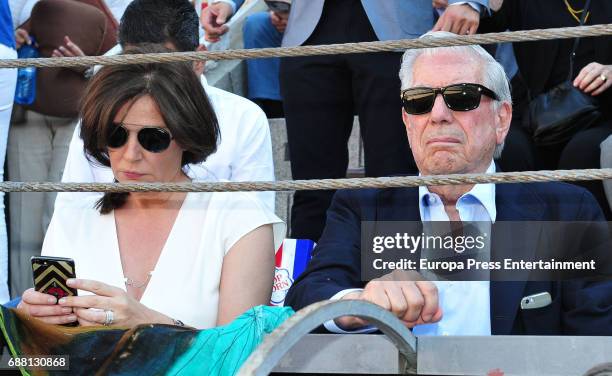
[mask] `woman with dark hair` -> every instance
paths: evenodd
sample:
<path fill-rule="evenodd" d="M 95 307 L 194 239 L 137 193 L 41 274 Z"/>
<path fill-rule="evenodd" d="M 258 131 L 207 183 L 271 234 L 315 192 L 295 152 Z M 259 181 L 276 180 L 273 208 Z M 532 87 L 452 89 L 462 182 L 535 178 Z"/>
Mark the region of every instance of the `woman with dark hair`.
<path fill-rule="evenodd" d="M 274 271 L 274 251 L 284 235 L 284 224 L 252 195 L 245 193 L 212 193 L 149 192 L 145 193 L 108 193 L 96 202 L 90 198 L 56 210 L 45 238 L 42 255 L 74 258 L 78 279 L 68 281 L 68 285 L 80 290 L 79 296 L 61 298 L 56 306 L 54 297 L 28 289 L 18 308 L 49 323 L 62 324 L 77 322 L 81 325 L 112 325 L 130 327 L 145 323 L 164 323 L 205 328 L 226 324 L 251 307 L 269 303 Z M 123 183 L 163 182 L 178 183 L 191 181 L 186 165 L 204 161 L 216 149 L 219 133 L 216 117 L 200 82 L 189 63 L 114 66 L 102 68 L 90 84 L 82 103 L 82 137 L 86 153 L 97 162 L 111 167 L 116 180 Z M 128 51 L 132 53 L 161 52 L 150 47 Z"/>

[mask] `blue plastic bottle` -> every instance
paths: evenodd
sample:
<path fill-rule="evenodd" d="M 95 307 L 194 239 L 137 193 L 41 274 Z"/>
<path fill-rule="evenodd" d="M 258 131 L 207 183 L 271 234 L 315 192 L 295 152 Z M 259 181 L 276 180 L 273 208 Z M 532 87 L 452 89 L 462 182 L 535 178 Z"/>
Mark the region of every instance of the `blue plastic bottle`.
<path fill-rule="evenodd" d="M 33 67 L 18 68 L 18 75 L 14 102 L 21 105 L 29 105 L 34 102 L 36 94 L 36 80 L 37 68 Z M 35 41 L 33 37 L 31 37 L 31 45 L 25 44 L 18 50 L 18 58 L 35 58 L 39 57 L 39 53 L 35 45 Z"/>

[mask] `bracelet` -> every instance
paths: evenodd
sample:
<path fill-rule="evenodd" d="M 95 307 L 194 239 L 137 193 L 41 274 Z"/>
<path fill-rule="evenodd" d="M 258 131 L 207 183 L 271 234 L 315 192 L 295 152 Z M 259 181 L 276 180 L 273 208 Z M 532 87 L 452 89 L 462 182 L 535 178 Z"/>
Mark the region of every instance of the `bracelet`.
<path fill-rule="evenodd" d="M 173 325 L 183 327 L 186 325 L 180 320 L 178 320 L 173 318 L 172 317 Z"/>

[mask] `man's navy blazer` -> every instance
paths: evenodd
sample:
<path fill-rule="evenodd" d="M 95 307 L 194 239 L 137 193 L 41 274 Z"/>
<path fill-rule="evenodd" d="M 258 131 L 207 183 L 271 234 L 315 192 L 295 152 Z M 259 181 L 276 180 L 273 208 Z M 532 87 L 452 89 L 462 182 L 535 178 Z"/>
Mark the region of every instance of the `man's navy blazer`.
<path fill-rule="evenodd" d="M 350 288 L 362 288 L 365 284 L 361 279 L 361 221 L 420 221 L 418 201 L 418 188 L 393 188 L 388 189 L 346 190 L 337 192 L 328 211 L 325 229 L 306 270 L 295 282 L 286 297 L 285 304 L 297 310 L 310 304 L 330 298 L 339 291 Z M 521 334 L 538 335 L 612 335 L 612 282 L 572 281 L 547 281 L 509 282 L 491 281 L 490 286 L 491 333 L 495 335 Z M 603 215 L 596 201 L 588 191 L 570 184 L 558 183 L 531 183 L 527 184 L 496 184 L 496 223 L 500 221 L 603 221 Z M 552 298 L 552 304 L 541 308 L 526 310 L 519 309 L 521 297 L 548 291 Z M 517 233 L 516 242 L 525 242 L 525 248 L 529 248 L 529 241 Z"/>

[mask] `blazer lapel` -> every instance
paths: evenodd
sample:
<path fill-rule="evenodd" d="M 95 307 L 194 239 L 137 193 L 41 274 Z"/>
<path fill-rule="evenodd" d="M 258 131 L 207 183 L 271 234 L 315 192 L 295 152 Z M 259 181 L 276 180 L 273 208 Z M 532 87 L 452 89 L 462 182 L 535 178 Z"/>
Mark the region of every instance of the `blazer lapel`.
<path fill-rule="evenodd" d="M 496 189 L 496 198 L 497 218 L 492 230 L 491 253 L 492 260 L 503 262 L 504 258 L 511 258 L 515 260 L 531 260 L 536 250 L 539 239 L 541 228 L 533 223 L 524 226 L 516 225 L 521 231 L 509 231 L 509 226 L 501 223 L 510 221 L 523 222 L 529 221 L 534 222 L 541 220 L 544 210 L 544 206 L 537 196 L 521 184 L 497 184 Z M 491 332 L 495 335 L 505 335 L 510 334 L 519 308 L 519 304 L 524 292 L 525 285 L 529 278 L 529 272 L 517 270 L 510 276 L 506 275 L 502 280 L 491 280 L 490 287 Z M 502 226 L 504 226 L 504 231 L 495 231 Z"/>
<path fill-rule="evenodd" d="M 376 220 L 383 221 L 421 221 L 418 203 L 418 188 L 390 188 L 388 189 L 381 190 L 377 197 L 377 206 Z"/>

